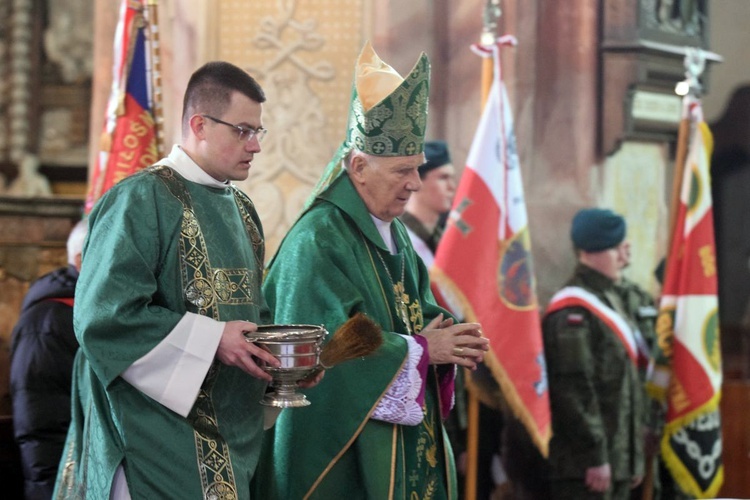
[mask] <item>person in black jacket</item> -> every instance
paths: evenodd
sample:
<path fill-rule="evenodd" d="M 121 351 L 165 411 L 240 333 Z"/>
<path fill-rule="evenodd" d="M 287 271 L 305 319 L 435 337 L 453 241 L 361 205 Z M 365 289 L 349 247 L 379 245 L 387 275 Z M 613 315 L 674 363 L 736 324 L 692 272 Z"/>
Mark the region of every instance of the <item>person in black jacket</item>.
<path fill-rule="evenodd" d="M 31 500 L 51 498 L 58 468 L 71 416 L 70 404 L 72 365 L 78 346 L 73 327 L 73 307 L 74 291 L 80 267 L 83 244 L 87 231 L 86 222 L 81 221 L 72 230 L 67 240 L 68 265 L 45 275 L 32 283 L 23 301 L 20 317 L 12 332 L 10 380 L 10 389 L 13 406 L 14 436 L 20 450 L 24 479 L 25 499 Z"/>

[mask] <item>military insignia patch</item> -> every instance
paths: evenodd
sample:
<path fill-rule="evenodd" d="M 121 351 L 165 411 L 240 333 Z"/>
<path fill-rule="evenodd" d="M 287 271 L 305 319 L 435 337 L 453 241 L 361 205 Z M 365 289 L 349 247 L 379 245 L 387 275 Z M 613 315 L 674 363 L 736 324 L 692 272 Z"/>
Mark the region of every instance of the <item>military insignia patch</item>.
<path fill-rule="evenodd" d="M 572 313 L 568 315 L 567 320 L 567 325 L 570 326 L 577 326 L 582 325 L 584 320 L 584 316 L 581 314 L 576 313 Z"/>

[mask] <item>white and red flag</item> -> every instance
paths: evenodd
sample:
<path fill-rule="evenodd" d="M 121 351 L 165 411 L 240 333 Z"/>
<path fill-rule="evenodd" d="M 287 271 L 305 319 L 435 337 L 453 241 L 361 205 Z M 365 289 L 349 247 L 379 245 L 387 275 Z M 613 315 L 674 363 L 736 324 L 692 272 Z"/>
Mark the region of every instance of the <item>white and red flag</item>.
<path fill-rule="evenodd" d="M 153 90 L 150 78 L 150 52 L 147 45 L 145 7 L 144 0 L 122 0 L 119 19 L 114 40 L 114 54 L 113 79 L 100 146 L 89 187 L 84 211 L 88 214 L 97 200 L 111 187 L 124 178 L 158 161 L 157 141 L 153 108 Z"/>
<path fill-rule="evenodd" d="M 685 106 L 691 126 L 685 165 L 682 177 L 671 245 L 667 259 L 657 330 L 662 351 L 657 358 L 651 389 L 666 388 L 667 413 L 661 447 L 663 456 L 674 478 L 684 491 L 698 498 L 711 498 L 716 495 L 723 481 L 721 425 L 719 406 L 722 378 L 717 289 L 717 276 L 710 171 L 710 160 L 713 144 L 711 132 L 703 119 L 699 100 L 687 97 Z"/>
<path fill-rule="evenodd" d="M 480 322 L 485 336 L 489 337 L 491 350 L 485 357 L 485 363 L 497 381 L 505 398 L 542 453 L 546 456 L 550 434 L 550 413 L 546 370 L 525 202 L 511 108 L 499 70 L 498 47 L 494 46 L 491 52 L 495 60 L 494 80 L 461 177 L 447 226 L 439 244 L 430 273 L 440 299 L 465 320 Z"/>

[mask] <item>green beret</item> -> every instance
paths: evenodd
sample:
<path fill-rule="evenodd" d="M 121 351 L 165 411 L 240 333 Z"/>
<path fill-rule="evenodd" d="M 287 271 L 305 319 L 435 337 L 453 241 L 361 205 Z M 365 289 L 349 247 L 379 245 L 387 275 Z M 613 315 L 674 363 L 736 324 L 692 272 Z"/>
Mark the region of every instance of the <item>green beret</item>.
<path fill-rule="evenodd" d="M 424 143 L 424 152 L 426 160 L 418 169 L 420 177 L 424 177 L 425 174 L 431 170 L 451 163 L 451 159 L 447 143 L 444 141 L 429 141 Z"/>
<path fill-rule="evenodd" d="M 592 208 L 586 208 L 577 212 L 573 219 L 571 227 L 571 238 L 575 247 L 581 250 L 589 252 L 596 252 L 606 250 L 617 246 L 625 239 L 626 231 L 626 223 L 623 217 L 608 209 Z"/>

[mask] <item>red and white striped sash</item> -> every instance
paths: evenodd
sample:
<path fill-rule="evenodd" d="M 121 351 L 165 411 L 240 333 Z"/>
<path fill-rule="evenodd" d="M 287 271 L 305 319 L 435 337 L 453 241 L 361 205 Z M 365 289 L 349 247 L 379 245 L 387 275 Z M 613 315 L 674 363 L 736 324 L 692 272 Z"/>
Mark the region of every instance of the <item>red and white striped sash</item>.
<path fill-rule="evenodd" d="M 614 332 L 624 347 L 631 361 L 638 366 L 638 345 L 636 339 L 636 334 L 627 322 L 615 311 L 593 294 L 580 287 L 570 286 L 562 289 L 554 295 L 546 311 L 546 315 L 567 307 L 583 307 L 594 315 Z"/>

